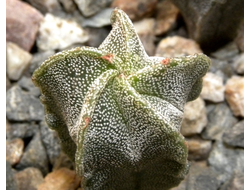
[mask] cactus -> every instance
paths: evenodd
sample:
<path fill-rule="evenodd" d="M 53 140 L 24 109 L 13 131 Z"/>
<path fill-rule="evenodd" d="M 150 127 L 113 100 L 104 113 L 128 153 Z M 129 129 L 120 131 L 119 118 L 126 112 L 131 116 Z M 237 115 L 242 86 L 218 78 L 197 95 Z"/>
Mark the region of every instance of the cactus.
<path fill-rule="evenodd" d="M 41 89 L 41 101 L 44 105 L 46 114 L 45 118 L 49 127 L 57 131 L 64 151 L 75 163 L 75 169 L 82 178 L 82 185 L 84 189 L 95 190 L 153 190 L 168 189 L 179 184 L 188 172 L 189 165 L 187 160 L 188 148 L 184 138 L 180 133 L 180 129 L 183 116 L 184 104 L 198 97 L 202 87 L 202 78 L 208 70 L 211 60 L 204 54 L 175 58 L 149 57 L 146 53 L 136 33 L 132 23 L 126 14 L 121 9 L 115 8 L 111 16 L 112 30 L 108 36 L 98 48 L 86 47 L 80 47 L 58 53 L 46 60 L 33 74 L 32 79 L 34 84 Z"/>

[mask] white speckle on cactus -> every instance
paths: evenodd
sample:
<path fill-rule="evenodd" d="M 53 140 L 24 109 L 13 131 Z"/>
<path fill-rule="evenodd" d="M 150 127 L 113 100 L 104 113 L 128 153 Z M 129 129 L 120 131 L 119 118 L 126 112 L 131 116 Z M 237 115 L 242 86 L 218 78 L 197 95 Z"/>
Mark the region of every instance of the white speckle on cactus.
<path fill-rule="evenodd" d="M 188 171 L 188 164 L 187 160 L 188 152 L 184 137 L 179 133 L 183 115 L 184 104 L 198 97 L 202 87 L 202 78 L 208 70 L 210 63 L 209 58 L 203 54 L 185 57 L 173 58 L 150 57 L 146 54 L 130 20 L 126 14 L 120 9 L 115 9 L 110 17 L 113 28 L 109 35 L 99 48 L 81 47 L 59 53 L 51 57 L 40 66 L 33 74 L 33 81 L 40 89 L 43 94 L 41 100 L 45 107 L 47 124 L 53 129 L 57 130 L 62 142 L 63 149 L 76 164 L 76 169 L 79 175 L 83 176 L 82 185 L 88 189 L 96 189 L 106 190 L 115 189 L 128 190 L 138 189 L 147 190 L 168 189 L 177 185 L 183 180 Z"/>

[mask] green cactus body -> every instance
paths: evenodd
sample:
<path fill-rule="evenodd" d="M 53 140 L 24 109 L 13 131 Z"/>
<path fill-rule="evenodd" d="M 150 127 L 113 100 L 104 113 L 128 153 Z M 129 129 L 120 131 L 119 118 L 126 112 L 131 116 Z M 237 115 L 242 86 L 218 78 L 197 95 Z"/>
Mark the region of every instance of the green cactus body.
<path fill-rule="evenodd" d="M 210 63 L 210 59 L 202 53 L 192 56 L 174 58 L 148 57 L 128 17 L 122 10 L 114 9 L 111 18 L 113 29 L 99 48 L 83 47 L 61 52 L 51 57 L 40 66 L 34 73 L 32 78 L 35 85 L 39 87 L 42 93 L 41 100 L 44 105 L 46 113 L 45 117 L 49 127 L 57 131 L 62 143 L 62 148 L 75 163 L 77 173 L 83 177 L 82 186 L 87 190 L 155 190 L 168 189 L 178 185 L 184 178 L 188 171 L 189 166 L 187 161 L 188 151 L 184 138 L 180 133 L 180 129 L 185 102 L 195 99 L 200 93 L 202 86 L 202 78 L 208 70 Z"/>

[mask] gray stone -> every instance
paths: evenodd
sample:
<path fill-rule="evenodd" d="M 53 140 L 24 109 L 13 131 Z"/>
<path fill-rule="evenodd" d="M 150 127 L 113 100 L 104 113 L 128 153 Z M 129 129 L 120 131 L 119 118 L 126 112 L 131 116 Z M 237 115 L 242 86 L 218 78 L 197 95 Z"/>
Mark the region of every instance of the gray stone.
<path fill-rule="evenodd" d="M 192 164 L 191 162 L 189 173 L 187 177 L 183 180 L 179 186 L 171 189 L 172 190 L 184 190 L 182 189 L 189 190 L 218 190 L 218 189 L 220 185 L 220 181 L 218 181 L 217 177 L 218 173 L 210 168 L 206 166 L 207 165 L 203 162 L 193 162 Z"/>
<path fill-rule="evenodd" d="M 238 29 L 242 24 L 244 20 L 244 1 L 242 0 L 237 1 L 215 0 L 200 1 L 188 0 L 171 0 L 179 9 L 183 17 L 187 27 L 188 31 L 190 37 L 196 41 L 201 45 L 202 49 L 214 50 L 224 45 L 228 42 L 234 40 L 237 35 Z"/>
<path fill-rule="evenodd" d="M 48 165 L 48 160 L 47 156 L 46 151 L 42 143 L 40 133 L 38 132 L 32 139 L 29 143 L 25 149 L 24 153 L 20 161 L 16 166 L 16 168 L 21 170 L 28 167 L 33 167 L 37 168 L 45 175 L 47 174 L 49 170 Z"/>
<path fill-rule="evenodd" d="M 241 52 L 244 52 L 244 23 L 243 21 L 238 29 L 238 33 L 236 38 L 234 39 L 236 40 L 234 40 L 238 47 Z"/>
<path fill-rule="evenodd" d="M 74 0 L 80 10 L 84 16 L 88 17 L 93 15 L 97 13 L 107 7 L 109 7 L 109 6 L 113 0 Z"/>
<path fill-rule="evenodd" d="M 47 125 L 45 121 L 43 120 L 40 124 L 40 129 L 42 142 L 46 150 L 48 157 L 49 160 L 52 166 L 54 166 L 55 162 L 55 161 L 59 156 L 61 152 L 61 148 L 59 138 L 56 131 L 55 130 L 51 130 Z"/>
<path fill-rule="evenodd" d="M 231 146 L 238 147 L 244 147 L 244 119 L 233 126 L 229 129 L 225 131 L 222 137 L 223 141 L 227 144 Z"/>
<path fill-rule="evenodd" d="M 41 121 L 44 117 L 44 109 L 42 105 L 39 100 L 28 93 L 24 91 L 17 85 L 16 85 L 7 91 L 6 96 L 6 103 L 7 103 L 6 107 L 6 111 L 7 119 L 11 121 Z"/>
<path fill-rule="evenodd" d="M 236 56 L 233 60 L 233 67 L 236 73 L 239 74 L 244 74 L 244 53 L 239 54 L 241 55 Z"/>
<path fill-rule="evenodd" d="M 210 166 L 213 170 L 218 172 L 219 174 L 217 178 L 223 183 L 230 179 L 234 174 L 236 172 L 240 173 L 244 173 L 244 150 L 242 149 L 235 149 L 228 147 L 225 146 L 222 142 L 223 141 L 217 141 L 214 146 L 212 150 L 208 159 L 208 162 Z"/>
<path fill-rule="evenodd" d="M 29 72 L 32 74 L 43 62 L 51 56 L 55 54 L 55 51 L 53 50 L 47 50 L 49 51 L 38 52 L 33 54 L 33 55 L 29 69 Z"/>
<path fill-rule="evenodd" d="M 110 31 L 110 30 L 104 27 L 100 28 L 86 28 L 86 32 L 87 31 L 89 35 L 89 39 L 87 43 L 88 46 L 93 47 L 99 47 L 100 45 L 108 35 Z"/>
<path fill-rule="evenodd" d="M 36 131 L 37 133 L 39 129 L 38 125 L 34 124 L 26 123 L 12 123 L 14 124 L 7 123 L 6 126 L 6 133 L 7 139 L 22 138 L 22 139 L 29 138 L 30 138 L 36 134 Z"/>
<path fill-rule="evenodd" d="M 33 95 L 29 95 L 28 98 L 29 103 L 28 106 L 30 117 L 29 121 L 41 121 L 44 117 L 44 108 L 39 99 L 33 97 Z"/>
<path fill-rule="evenodd" d="M 197 163 L 193 163 L 195 164 L 191 164 L 189 173 L 188 178 L 187 186 L 187 190 L 200 190 L 204 189 L 209 190 L 217 190 L 220 184 L 219 180 L 217 178 L 218 173 L 214 171 L 210 168 L 205 165 Z"/>
<path fill-rule="evenodd" d="M 215 52 L 211 53 L 211 57 L 213 57 L 217 59 L 224 60 L 228 60 L 236 56 L 239 52 L 239 50 L 237 46 L 234 42 L 232 42 L 224 46 Z"/>
<path fill-rule="evenodd" d="M 25 76 L 24 76 L 18 81 L 18 85 L 24 90 L 27 91 L 31 91 L 32 89 L 33 87 L 34 89 L 34 84 L 32 83 L 31 78 L 29 78 Z"/>
<path fill-rule="evenodd" d="M 62 151 L 60 141 L 58 135 L 56 131 L 50 129 L 47 125 L 45 121 L 43 120 L 44 121 L 40 122 L 40 130 L 42 142 L 46 150 L 46 152 L 48 156 L 49 161 L 53 168 L 53 170 L 60 169 L 58 168 L 64 167 L 72 169 L 74 169 L 73 163 L 66 154 Z"/>
<path fill-rule="evenodd" d="M 227 80 L 229 78 L 234 75 L 234 70 L 232 64 L 231 64 L 226 60 L 222 60 L 211 58 L 211 65 L 209 71 L 217 75 L 222 77 L 223 78 L 223 82 L 224 84 Z"/>
<path fill-rule="evenodd" d="M 13 86 L 12 88 L 7 91 L 6 98 L 6 114 L 8 119 L 11 120 L 17 121 L 28 120 L 29 118 L 29 113 L 27 113 L 27 106 L 24 104 L 23 103 L 25 95 L 23 93 L 20 87 L 18 86 Z"/>
<path fill-rule="evenodd" d="M 233 175 L 233 177 L 225 183 L 224 183 L 220 189 L 221 190 L 244 190 L 244 174 L 242 173 L 235 173 L 235 175 Z"/>
<path fill-rule="evenodd" d="M 36 168 L 32 167 L 28 167 L 21 171 L 16 173 L 15 176 L 18 186 L 19 190 L 37 190 L 39 185 L 44 182 L 43 176 L 40 170 Z"/>
<path fill-rule="evenodd" d="M 62 9 L 59 2 L 57 1 L 59 0 L 27 0 L 27 2 L 28 2 L 34 7 L 44 14 L 48 12 L 53 14 L 57 14 L 58 12 L 62 11 Z"/>
<path fill-rule="evenodd" d="M 110 17 L 111 13 L 113 10 L 113 8 L 106 8 L 102 10 L 93 16 L 88 18 L 85 18 L 82 23 L 81 26 L 84 27 L 101 27 L 105 26 L 110 25 Z"/>
<path fill-rule="evenodd" d="M 202 137 L 205 139 L 214 140 L 219 140 L 221 139 L 224 132 L 224 131 L 229 129 L 238 122 L 237 121 L 237 120 L 233 115 L 229 107 L 224 103 L 218 103 L 220 104 L 213 105 L 209 105 L 207 108 L 208 113 L 207 115 L 208 119 L 208 123 L 205 129 L 202 133 Z"/>
<path fill-rule="evenodd" d="M 18 84 L 23 90 L 28 91 L 29 91 L 29 94 L 34 96 L 35 97 L 39 97 L 41 93 L 40 92 L 39 88 L 35 87 L 30 77 L 23 76 L 18 82 Z"/>
<path fill-rule="evenodd" d="M 77 10 L 77 7 L 75 3 L 73 2 L 75 1 L 63 0 L 59 0 L 59 1 L 62 5 L 65 11 L 69 13 L 72 13 Z"/>
<path fill-rule="evenodd" d="M 82 29 L 82 26 L 81 25 L 86 18 L 87 17 L 84 17 L 81 13 L 79 9 L 78 10 L 76 5 L 76 11 L 75 9 L 73 12 L 69 13 L 68 13 L 64 11 L 65 12 L 59 12 L 61 13 L 53 16 L 55 16 L 68 21 L 71 21 L 76 22 Z M 74 1 L 70 1 L 75 4 Z M 64 0 L 66 1 L 68 0 Z"/>
<path fill-rule="evenodd" d="M 12 167 L 11 169 L 11 165 L 7 160 L 6 163 L 6 190 L 19 190 L 17 184 L 14 174 Z"/>

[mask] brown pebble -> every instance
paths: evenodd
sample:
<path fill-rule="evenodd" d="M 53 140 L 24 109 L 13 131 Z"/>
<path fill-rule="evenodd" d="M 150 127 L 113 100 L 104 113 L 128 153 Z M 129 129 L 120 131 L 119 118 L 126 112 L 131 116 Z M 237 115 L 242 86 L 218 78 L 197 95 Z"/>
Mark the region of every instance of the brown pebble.
<path fill-rule="evenodd" d="M 225 87 L 225 95 L 226 99 L 229 104 L 232 111 L 235 116 L 240 116 L 244 117 L 244 77 L 236 76 L 234 76 L 228 80 Z"/>
<path fill-rule="evenodd" d="M 22 139 L 18 138 L 10 140 L 8 140 L 6 142 L 6 160 L 9 161 L 10 164 L 13 165 L 17 164 L 20 160 L 23 153 L 24 143 Z"/>
<path fill-rule="evenodd" d="M 38 187 L 38 190 L 75 190 L 79 187 L 81 178 L 80 177 L 76 175 L 75 171 L 71 170 L 67 168 L 61 168 L 59 169 L 54 171 L 50 173 L 45 177 L 45 181 Z"/>
<path fill-rule="evenodd" d="M 128 15 L 130 19 L 134 21 L 139 20 L 153 13 L 154 10 L 157 4 L 157 0 L 136 0 L 138 1 L 132 0 L 114 0 L 110 6 L 114 8 L 117 7 L 123 10 Z"/>
<path fill-rule="evenodd" d="M 43 176 L 40 170 L 36 168 L 32 167 L 29 167 L 21 171 L 16 173 L 15 176 L 17 182 L 18 188 L 20 190 L 37 190 L 38 186 L 44 181 Z"/>
<path fill-rule="evenodd" d="M 38 31 L 39 25 L 43 18 L 43 15 L 37 10 L 28 4 L 22 1 L 16 0 L 7 0 L 6 3 L 6 41 L 10 41 L 15 43 L 25 50 L 30 51 L 33 46 L 35 42 L 36 36 Z"/>

